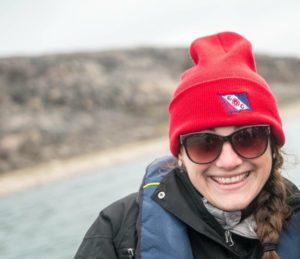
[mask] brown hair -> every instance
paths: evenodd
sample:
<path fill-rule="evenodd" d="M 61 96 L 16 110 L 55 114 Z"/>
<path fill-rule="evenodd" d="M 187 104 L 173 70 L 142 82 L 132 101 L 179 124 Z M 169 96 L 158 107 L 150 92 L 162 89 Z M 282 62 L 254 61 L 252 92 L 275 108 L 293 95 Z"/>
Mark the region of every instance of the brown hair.
<path fill-rule="evenodd" d="M 261 259 L 281 259 L 277 253 L 273 248 L 269 249 L 266 247 L 274 247 L 277 243 L 284 223 L 286 219 L 291 213 L 291 209 L 287 203 L 287 193 L 284 181 L 284 179 L 281 175 L 281 171 L 280 170 L 283 164 L 283 157 L 282 152 L 279 147 L 275 144 L 275 140 L 271 142 L 272 147 L 273 159 L 273 163 L 271 175 L 262 191 L 260 193 L 257 198 L 257 206 L 254 215 L 256 222 L 257 226 L 256 230 L 257 236 L 263 246 L 264 252 Z"/>

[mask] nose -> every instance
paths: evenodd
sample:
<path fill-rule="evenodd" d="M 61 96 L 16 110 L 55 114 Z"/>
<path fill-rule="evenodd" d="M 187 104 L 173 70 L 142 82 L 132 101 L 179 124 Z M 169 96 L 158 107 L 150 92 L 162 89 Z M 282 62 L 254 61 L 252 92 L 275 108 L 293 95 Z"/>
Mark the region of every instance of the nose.
<path fill-rule="evenodd" d="M 216 162 L 216 166 L 228 170 L 232 169 L 242 164 L 243 160 L 242 159 L 233 149 L 230 143 L 229 142 L 225 142 L 223 145 L 221 153 L 217 159 Z"/>

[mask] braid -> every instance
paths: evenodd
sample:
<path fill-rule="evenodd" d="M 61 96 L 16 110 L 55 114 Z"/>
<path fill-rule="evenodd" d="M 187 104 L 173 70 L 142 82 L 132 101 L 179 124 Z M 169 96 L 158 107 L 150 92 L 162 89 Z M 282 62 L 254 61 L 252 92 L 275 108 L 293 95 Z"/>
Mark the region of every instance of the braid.
<path fill-rule="evenodd" d="M 281 231 L 285 220 L 289 215 L 291 211 L 286 201 L 286 190 L 284 180 L 280 173 L 280 169 L 283 163 L 283 158 L 278 146 L 277 147 L 274 143 L 272 148 L 274 156 L 273 159 L 273 165 L 271 174 L 265 186 L 259 195 L 257 199 L 257 208 L 254 216 L 257 224 L 257 228 L 256 231 L 258 238 L 264 246 L 264 244 L 269 245 L 273 245 L 277 244 L 279 237 Z M 274 249 L 265 249 L 261 259 L 281 259 L 277 253 Z"/>

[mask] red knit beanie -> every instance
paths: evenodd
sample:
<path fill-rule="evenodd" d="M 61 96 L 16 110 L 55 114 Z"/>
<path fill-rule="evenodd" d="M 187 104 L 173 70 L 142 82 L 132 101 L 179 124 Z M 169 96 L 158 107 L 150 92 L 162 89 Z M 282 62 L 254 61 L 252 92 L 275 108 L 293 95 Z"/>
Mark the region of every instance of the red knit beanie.
<path fill-rule="evenodd" d="M 180 135 L 212 128 L 224 126 L 243 125 L 269 124 L 278 145 L 282 146 L 285 142 L 285 138 L 280 117 L 278 111 L 277 103 L 266 82 L 256 71 L 256 67 L 254 58 L 252 51 L 251 43 L 240 35 L 232 32 L 224 32 L 197 39 L 191 44 L 190 53 L 195 65 L 182 74 L 180 83 L 174 94 L 169 106 L 170 123 L 169 124 L 169 137 L 171 154 L 177 156 L 180 148 L 179 139 Z"/>

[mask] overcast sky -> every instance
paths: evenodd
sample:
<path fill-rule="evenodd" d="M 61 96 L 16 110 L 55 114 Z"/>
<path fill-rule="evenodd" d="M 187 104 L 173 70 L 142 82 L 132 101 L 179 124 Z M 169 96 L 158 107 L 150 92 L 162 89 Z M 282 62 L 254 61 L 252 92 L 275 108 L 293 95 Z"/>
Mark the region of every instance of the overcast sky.
<path fill-rule="evenodd" d="M 273 0 L 254 0 L 250 1 L 240 0 L 180 0 L 77 0 L 0 0 L 0 57 L 23 55 L 39 55 L 53 53 L 59 53 L 145 46 L 172 46 L 187 47 L 191 41 L 200 36 L 227 30 L 238 32 L 246 37 L 252 42 L 255 51 L 276 55 L 295 55 L 300 58 L 300 1 L 296 0 L 277 1 Z"/>

